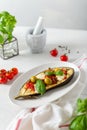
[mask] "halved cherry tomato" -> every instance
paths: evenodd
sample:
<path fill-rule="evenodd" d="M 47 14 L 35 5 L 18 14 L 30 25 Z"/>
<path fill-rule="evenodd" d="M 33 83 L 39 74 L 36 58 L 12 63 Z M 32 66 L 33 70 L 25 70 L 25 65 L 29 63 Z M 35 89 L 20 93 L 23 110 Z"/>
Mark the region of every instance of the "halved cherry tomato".
<path fill-rule="evenodd" d="M 61 61 L 68 61 L 68 56 L 64 54 L 65 55 L 61 55 L 60 58 Z"/>
<path fill-rule="evenodd" d="M 10 70 L 12 71 L 14 75 L 17 75 L 18 73 L 18 69 L 15 67 Z"/>
<path fill-rule="evenodd" d="M 54 49 L 50 51 L 51 56 L 57 57 L 56 56 L 58 55 L 58 51 L 55 47 Z"/>

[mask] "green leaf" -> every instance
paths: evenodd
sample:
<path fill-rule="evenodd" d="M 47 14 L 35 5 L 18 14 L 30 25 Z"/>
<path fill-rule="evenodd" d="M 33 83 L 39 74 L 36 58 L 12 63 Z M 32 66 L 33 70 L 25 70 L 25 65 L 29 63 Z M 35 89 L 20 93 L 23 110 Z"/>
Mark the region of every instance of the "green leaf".
<path fill-rule="evenodd" d="M 46 88 L 45 84 L 42 80 L 38 79 L 36 82 L 36 88 L 37 92 L 41 94 L 42 95 L 46 92 Z"/>
<path fill-rule="evenodd" d="M 3 28 L 0 24 L 0 32 L 3 32 L 1 33 L 6 34 L 7 32 L 5 28 Z"/>
<path fill-rule="evenodd" d="M 1 34 L 0 36 L 0 43 L 3 44 L 4 42 L 3 36 Z"/>
<path fill-rule="evenodd" d="M 0 13 L 0 35 L 1 33 L 5 42 L 6 38 L 7 38 L 8 41 L 10 42 L 12 40 L 12 36 L 13 30 L 17 21 L 16 20 L 15 16 L 12 16 L 9 12 L 5 11 L 4 11 Z M 2 43 L 2 39 L 1 37 L 0 43 Z M 5 37 L 5 36 L 6 36 L 7 37 Z"/>
<path fill-rule="evenodd" d="M 78 99 L 77 102 L 77 113 L 81 113 L 87 111 L 87 99 L 81 100 L 82 99 Z"/>
<path fill-rule="evenodd" d="M 55 76 L 56 75 L 62 76 L 64 74 L 62 70 L 59 70 L 55 72 Z"/>
<path fill-rule="evenodd" d="M 76 114 L 77 114 L 70 124 L 70 125 L 69 129 L 72 130 L 87 130 L 87 98 L 85 99 L 78 99 L 77 101 Z"/>
<path fill-rule="evenodd" d="M 87 130 L 87 114 L 85 115 L 81 115 L 76 117 L 71 123 L 69 129 L 72 130 Z"/>
<path fill-rule="evenodd" d="M 48 71 L 44 73 L 46 74 L 45 75 L 51 76 L 49 75 L 54 75 L 54 72 L 52 71 Z"/>

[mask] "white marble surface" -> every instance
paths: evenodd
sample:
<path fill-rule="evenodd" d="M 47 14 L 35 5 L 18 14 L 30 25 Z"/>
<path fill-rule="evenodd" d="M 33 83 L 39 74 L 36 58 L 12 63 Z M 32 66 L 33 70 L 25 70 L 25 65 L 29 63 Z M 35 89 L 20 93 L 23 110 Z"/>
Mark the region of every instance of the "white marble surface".
<path fill-rule="evenodd" d="M 29 28 L 27 27 L 16 27 L 14 31 L 14 35 L 18 38 L 19 48 L 19 55 L 14 57 L 7 60 L 4 60 L 0 58 L 0 69 L 4 68 L 8 70 L 13 67 L 17 67 L 19 70 L 19 74 L 18 76 L 23 73 L 36 66 L 44 63 L 58 61 L 60 56 L 62 52 L 63 53 L 58 47 L 59 45 L 63 45 L 68 47 L 70 49 L 69 60 L 71 62 L 72 62 L 82 55 L 84 53 L 86 53 L 87 55 L 87 31 L 74 30 L 48 29 L 47 27 L 47 40 L 45 48 L 43 52 L 44 53 L 37 54 L 33 54 L 31 53 L 29 48 L 26 43 L 25 37 L 26 33 L 27 32 Z M 9 82 L 5 85 L 0 85 L 0 130 L 5 130 L 8 125 L 10 122 L 22 108 L 19 107 L 21 106 L 18 106 L 12 103 L 9 98 L 9 90 L 12 84 L 17 78 L 17 76 L 15 79 Z M 58 48 L 59 52 L 59 55 L 55 58 L 51 56 L 50 55 L 49 51 L 55 47 Z M 87 88 L 85 88 L 85 89 L 81 96 L 84 97 L 86 97 L 87 93 Z"/>

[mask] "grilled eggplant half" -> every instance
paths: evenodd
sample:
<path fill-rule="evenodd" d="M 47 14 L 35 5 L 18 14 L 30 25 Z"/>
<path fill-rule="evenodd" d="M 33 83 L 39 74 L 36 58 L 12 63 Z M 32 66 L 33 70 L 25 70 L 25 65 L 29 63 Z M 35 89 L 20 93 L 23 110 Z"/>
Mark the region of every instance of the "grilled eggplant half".
<path fill-rule="evenodd" d="M 35 75 L 30 77 L 30 79 L 25 82 L 19 91 L 18 95 L 14 98 L 17 99 L 24 99 L 33 98 L 39 95 L 43 95 L 45 93 L 49 90 L 56 88 L 57 88 L 66 84 L 73 78 L 74 74 L 74 69 L 70 67 L 56 67 L 54 68 L 48 68 L 48 69 L 41 72 Z"/>

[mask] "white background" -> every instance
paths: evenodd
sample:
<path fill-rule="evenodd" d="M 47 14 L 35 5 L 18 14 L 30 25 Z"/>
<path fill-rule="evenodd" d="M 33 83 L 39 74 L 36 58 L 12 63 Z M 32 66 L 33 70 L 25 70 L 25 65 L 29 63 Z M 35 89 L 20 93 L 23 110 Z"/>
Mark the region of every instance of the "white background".
<path fill-rule="evenodd" d="M 45 20 L 45 26 L 48 27 L 64 28 L 79 29 L 87 29 L 87 0 L 0 0 L 0 11 L 6 10 L 10 12 L 11 14 L 16 16 L 17 21 L 17 25 L 20 26 L 35 26 L 35 25 L 37 21 L 39 16 L 44 16 Z"/>

